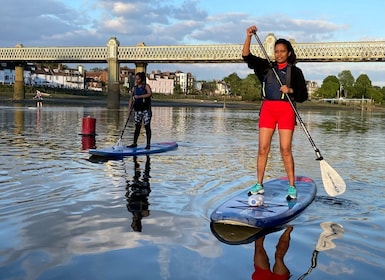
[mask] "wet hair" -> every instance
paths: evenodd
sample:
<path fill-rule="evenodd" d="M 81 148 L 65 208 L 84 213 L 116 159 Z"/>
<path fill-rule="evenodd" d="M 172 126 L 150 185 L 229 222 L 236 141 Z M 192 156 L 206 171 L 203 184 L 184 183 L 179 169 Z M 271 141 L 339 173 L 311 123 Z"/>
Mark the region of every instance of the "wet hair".
<path fill-rule="evenodd" d="M 146 74 L 143 72 L 140 72 L 136 73 L 136 77 L 137 75 L 141 80 L 142 83 L 145 83 L 146 81 Z"/>
<path fill-rule="evenodd" d="M 276 46 L 278 44 L 284 44 L 287 48 L 288 52 L 290 52 L 290 54 L 288 58 L 288 63 L 293 64 L 293 65 L 297 62 L 296 59 L 296 55 L 291 43 L 287 40 L 281 38 L 276 41 L 274 46 Z"/>

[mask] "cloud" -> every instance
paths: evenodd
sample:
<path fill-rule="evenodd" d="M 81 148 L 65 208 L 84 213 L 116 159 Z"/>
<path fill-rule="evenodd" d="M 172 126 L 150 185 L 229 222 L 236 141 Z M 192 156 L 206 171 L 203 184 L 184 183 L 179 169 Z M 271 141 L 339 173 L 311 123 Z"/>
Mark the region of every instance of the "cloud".
<path fill-rule="evenodd" d="M 139 13 L 140 11 L 140 6 L 132 3 L 128 3 L 116 2 L 117 3 L 113 3 L 113 7 L 112 11 L 116 14 L 119 15 L 119 14 L 123 15 L 125 14 L 129 15 L 130 14 Z"/>
<path fill-rule="evenodd" d="M 173 8 L 170 9 L 172 17 L 173 17 L 178 20 L 185 21 L 185 20 L 189 21 L 193 20 L 198 21 L 202 21 L 206 19 L 208 15 L 208 13 L 198 7 L 198 1 L 191 0 L 187 0 L 182 3 L 181 6 Z"/>
<path fill-rule="evenodd" d="M 122 46 L 134 46 L 141 42 L 151 46 L 204 44 L 243 44 L 246 27 L 252 24 L 258 24 L 260 39 L 264 39 L 268 33 L 274 33 L 277 38 L 294 38 L 296 42 L 304 43 L 332 41 L 385 40 L 384 26 L 375 22 L 381 22 L 377 17 L 360 13 L 360 24 L 355 27 L 355 16 L 358 11 L 348 11 L 342 14 L 337 11 L 324 10 L 324 4 L 313 3 L 308 5 L 303 4 L 300 9 L 293 9 L 287 4 L 283 13 L 277 13 L 276 6 L 269 2 L 261 9 L 253 9 L 225 1 L 220 5 L 212 6 L 212 1 L 186 0 L 147 0 L 81 0 L 15 0 L 11 1 L 3 1 L 1 9 L 2 13 L 0 20 L 2 39 L 1 47 L 12 47 L 21 42 L 25 47 L 43 46 L 105 46 L 111 37 L 116 37 Z M 191 71 L 198 71 L 195 75 L 200 77 L 207 72 L 207 80 L 215 76 L 220 79 L 239 69 L 240 73 L 247 73 L 248 69 L 238 64 L 222 65 L 190 65 L 182 67 Z M 381 73 L 382 77 L 375 80 L 383 81 L 384 70 L 381 62 L 372 67 L 360 67 L 368 70 L 367 74 L 371 77 Z M 321 72 L 333 72 L 333 66 L 326 70 L 324 64 L 320 63 L 309 69 L 310 77 L 317 74 L 316 68 Z M 174 71 L 170 66 L 163 64 L 160 69 Z M 359 64 L 351 63 L 346 65 L 347 69 L 352 67 L 356 69 Z M 377 27 L 368 29 L 367 24 Z M 338 2 L 335 8 L 339 5 L 344 6 Z"/>

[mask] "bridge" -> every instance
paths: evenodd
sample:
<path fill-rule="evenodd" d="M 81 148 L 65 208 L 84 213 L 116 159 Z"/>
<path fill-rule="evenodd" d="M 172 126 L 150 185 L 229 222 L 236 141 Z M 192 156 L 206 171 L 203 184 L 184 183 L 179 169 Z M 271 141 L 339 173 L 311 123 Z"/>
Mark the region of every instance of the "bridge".
<path fill-rule="evenodd" d="M 15 88 L 15 99 L 23 99 L 23 94 L 24 87 L 19 83 L 23 83 L 23 64 L 27 62 L 47 63 L 108 63 L 108 88 L 107 107 L 116 109 L 119 105 L 119 63 L 135 63 L 137 72 L 142 71 L 146 72 L 146 68 L 149 63 L 242 63 L 242 44 L 202 45 L 164 46 L 147 46 L 143 43 L 131 47 L 121 46 L 117 38 L 111 37 L 105 47 L 25 47 L 20 44 L 12 48 L 0 48 L 0 62 L 12 62 L 21 63 L 16 67 Z M 309 43 L 297 43 L 292 39 L 292 44 L 297 56 L 298 62 L 385 62 L 385 41 L 339 42 Z M 274 58 L 274 43 L 276 39 L 275 35 L 271 33 L 266 36 L 263 45 L 270 58 Z M 252 52 L 258 56 L 265 57 L 258 45 L 254 44 L 251 48 Z"/>

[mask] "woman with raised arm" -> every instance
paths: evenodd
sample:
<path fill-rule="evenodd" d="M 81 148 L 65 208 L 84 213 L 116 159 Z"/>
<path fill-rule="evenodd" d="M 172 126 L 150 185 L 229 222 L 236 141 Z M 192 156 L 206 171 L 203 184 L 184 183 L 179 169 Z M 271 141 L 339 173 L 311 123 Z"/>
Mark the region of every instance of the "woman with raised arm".
<path fill-rule="evenodd" d="M 259 139 L 257 161 L 257 183 L 249 190 L 249 194 L 264 194 L 263 180 L 272 139 L 274 132 L 278 127 L 280 151 L 289 182 L 288 191 L 286 198 L 288 200 L 292 200 L 297 198 L 297 190 L 294 183 L 295 181 L 294 161 L 292 153 L 292 141 L 296 119 L 295 113 L 287 97 L 288 95 L 292 101 L 302 102 L 307 100 L 308 93 L 305 80 L 301 70 L 295 66 L 296 60 L 296 56 L 293 48 L 290 42 L 284 39 L 279 39 L 275 42 L 274 51 L 275 61 L 270 65 L 269 60 L 264 58 L 257 57 L 250 52 L 250 46 L 252 37 L 257 31 L 257 27 L 253 25 L 246 29 L 246 38 L 243 47 L 242 56 L 249 68 L 254 70 L 255 73 L 262 85 L 262 102 L 260 111 L 259 126 Z M 281 81 L 280 83 L 271 68 L 273 66 Z"/>

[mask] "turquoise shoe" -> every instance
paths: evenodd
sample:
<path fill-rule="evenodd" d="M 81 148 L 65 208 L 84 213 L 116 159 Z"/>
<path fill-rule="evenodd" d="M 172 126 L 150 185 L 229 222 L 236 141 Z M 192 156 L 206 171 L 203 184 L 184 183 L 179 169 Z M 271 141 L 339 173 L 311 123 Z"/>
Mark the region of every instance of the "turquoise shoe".
<path fill-rule="evenodd" d="M 264 191 L 263 184 L 256 183 L 253 187 L 249 190 L 248 195 L 249 196 L 256 194 L 264 194 Z"/>
<path fill-rule="evenodd" d="M 289 186 L 288 189 L 288 193 L 286 199 L 289 200 L 293 200 L 297 198 L 297 190 L 295 186 Z"/>

